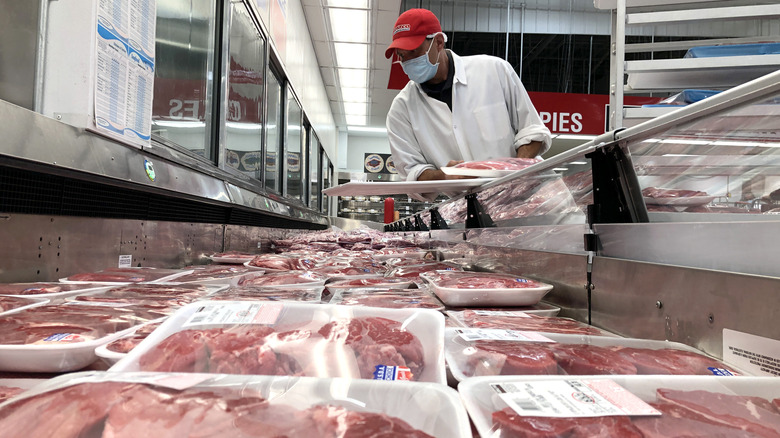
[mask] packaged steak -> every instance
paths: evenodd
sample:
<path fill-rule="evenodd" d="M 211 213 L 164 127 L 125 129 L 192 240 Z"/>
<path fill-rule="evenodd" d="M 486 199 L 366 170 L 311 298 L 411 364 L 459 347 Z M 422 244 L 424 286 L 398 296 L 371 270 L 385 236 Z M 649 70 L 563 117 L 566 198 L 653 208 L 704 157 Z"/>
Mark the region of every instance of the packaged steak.
<path fill-rule="evenodd" d="M 475 306 L 479 307 L 488 306 L 528 306 L 537 304 L 554 286 L 515 275 L 496 273 L 457 271 L 436 271 L 420 274 L 420 278 L 429 283 L 432 290 L 444 303 L 450 306 Z"/>
<path fill-rule="evenodd" d="M 598 337 L 552 334 L 541 334 L 536 332 L 490 329 L 472 329 L 446 328 L 445 333 L 445 358 L 455 379 L 459 381 L 475 376 L 498 375 L 670 375 L 737 375 L 741 372 L 689 346 L 674 342 L 612 337 Z"/>
<path fill-rule="evenodd" d="M 230 251 L 226 252 L 216 253 L 208 257 L 215 263 L 226 264 L 243 264 L 248 261 L 254 258 L 258 254 L 254 254 L 236 251 Z"/>
<path fill-rule="evenodd" d="M 615 336 L 615 335 L 590 325 L 568 318 L 541 316 L 524 312 L 505 312 L 501 314 L 489 313 L 482 311 L 469 309 L 462 311 L 447 311 L 448 316 L 461 327 L 485 329 L 497 329 L 544 332 L 548 333 L 571 334 L 598 336 Z"/>
<path fill-rule="evenodd" d="M 281 272 L 295 270 L 306 270 L 314 267 L 316 263 L 315 259 L 307 257 L 299 257 L 294 255 L 282 254 L 261 254 L 246 262 L 244 265 L 249 268 L 257 268 L 268 271 L 275 272 Z"/>
<path fill-rule="evenodd" d="M 381 289 L 354 289 L 356 290 L 343 291 L 333 296 L 330 301 L 331 304 L 354 306 L 363 306 L 389 308 L 423 308 L 437 310 L 444 310 L 443 304 L 434 297 L 425 289 L 395 289 L 391 290 Z"/>
<path fill-rule="evenodd" d="M 450 308 L 451 311 L 458 312 L 469 310 L 479 315 L 491 317 L 524 317 L 524 314 L 533 314 L 539 316 L 555 317 L 560 312 L 561 308 L 545 302 L 540 302 L 534 305 L 530 306 L 500 307 L 478 307 L 462 308 L 454 307 Z"/>
<path fill-rule="evenodd" d="M 444 318 L 439 312 L 426 309 L 389 309 L 289 302 L 226 301 L 200 301 L 184 307 L 174 314 L 125 358 L 112 367 L 112 371 L 141 371 L 215 373 L 361 378 L 365 379 L 406 380 L 444 383 L 443 338 Z"/>
<path fill-rule="evenodd" d="M 382 277 L 386 273 L 386 268 L 382 266 L 347 266 L 331 265 L 329 266 L 319 266 L 311 269 L 311 272 L 322 275 L 332 281 L 347 279 L 356 279 Z"/>
<path fill-rule="evenodd" d="M 780 385 L 775 377 L 751 377 L 729 378 L 710 376 L 611 376 L 607 379 L 602 376 L 487 376 L 468 379 L 458 385 L 459 392 L 481 437 L 547 437 L 551 436 L 584 437 L 777 437 L 780 429 L 780 398 Z"/>
<path fill-rule="evenodd" d="M 178 284 L 138 284 L 113 287 L 108 289 L 79 295 L 67 299 L 66 301 L 83 305 L 91 305 L 98 306 L 102 305 L 115 306 L 132 305 L 152 311 L 160 312 L 163 316 L 171 313 L 176 309 L 191 302 L 208 296 L 226 287 L 226 285 Z"/>
<path fill-rule="evenodd" d="M 95 272 L 74 274 L 60 280 L 61 282 L 68 283 L 78 282 L 85 283 L 119 284 L 126 283 L 155 282 L 165 282 L 174 280 L 177 277 L 190 273 L 189 271 L 174 269 L 165 269 L 145 267 L 129 268 L 107 268 L 103 270 Z"/>
<path fill-rule="evenodd" d="M 36 282 L 34 283 L 18 283 L 0 284 L 0 295 L 5 295 L 19 297 L 31 297 L 51 299 L 57 299 L 85 292 L 92 291 L 102 288 L 108 287 L 104 284 L 84 283 L 68 283 L 46 282 Z"/>
<path fill-rule="evenodd" d="M 324 287 L 296 288 L 294 285 L 287 288 L 279 288 L 250 285 L 245 286 L 232 286 L 222 290 L 209 297 L 210 300 L 247 301 L 288 301 L 321 302 Z"/>
<path fill-rule="evenodd" d="M 400 278 L 372 277 L 367 278 L 353 278 L 329 282 L 326 287 L 331 291 L 338 290 L 343 290 L 369 288 L 405 289 L 411 287 L 414 281 L 408 279 Z"/>
<path fill-rule="evenodd" d="M 236 284 L 241 277 L 251 273 L 256 272 L 247 267 L 233 264 L 215 264 L 211 265 L 203 265 L 189 266 L 182 269 L 192 271 L 191 273 L 176 278 L 175 281 L 178 283 L 217 284 Z"/>
<path fill-rule="evenodd" d="M 386 273 L 386 276 L 390 278 L 402 278 L 414 280 L 419 280 L 424 273 L 431 273 L 437 271 L 461 271 L 461 267 L 455 264 L 444 262 L 435 262 L 418 265 L 402 266 L 393 268 Z"/>
<path fill-rule="evenodd" d="M 24 297 L 4 296 L 0 295 L 0 317 L 15 313 L 27 309 L 40 306 L 45 305 L 50 301 L 49 299 L 33 297 Z"/>
<path fill-rule="evenodd" d="M 137 437 L 151 434 L 158 438 L 177 437 L 284 437 L 293 438 L 324 437 L 407 437 L 422 438 L 439 437 L 466 438 L 471 436 L 467 415 L 455 391 L 443 385 L 417 382 L 392 382 L 294 377 L 158 373 L 113 373 L 87 372 L 62 376 L 49 380 L 0 406 L 0 424 L 5 438 L 23 438 L 52 436 L 71 438 L 95 436 L 118 437 Z"/>
<path fill-rule="evenodd" d="M 96 360 L 95 352 L 96 348 L 126 334 L 134 327 L 162 316 L 157 312 L 130 305 L 124 305 L 119 307 L 64 304 L 43 306 L 29 309 L 0 318 L 0 371 L 27 372 L 63 372 L 83 368 Z"/>
<path fill-rule="evenodd" d="M 323 275 L 314 272 L 297 270 L 299 271 L 292 271 L 273 273 L 263 275 L 255 277 L 245 277 L 239 280 L 238 286 L 259 286 L 277 288 L 289 288 L 290 286 L 310 288 L 315 288 L 324 286 L 327 277 Z"/>
<path fill-rule="evenodd" d="M 113 365 L 124 357 L 150 334 L 160 326 L 164 319 L 153 321 L 136 327 L 131 331 L 123 336 L 109 343 L 101 345 L 95 349 L 95 354 L 104 362 L 109 366 Z"/>

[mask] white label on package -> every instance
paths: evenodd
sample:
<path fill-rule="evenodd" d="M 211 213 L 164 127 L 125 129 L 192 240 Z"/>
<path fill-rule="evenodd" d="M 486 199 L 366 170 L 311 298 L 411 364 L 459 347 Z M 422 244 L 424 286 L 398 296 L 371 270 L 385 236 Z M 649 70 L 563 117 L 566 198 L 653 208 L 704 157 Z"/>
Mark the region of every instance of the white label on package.
<path fill-rule="evenodd" d="M 723 356 L 724 362 L 731 364 L 738 368 L 755 375 L 774 376 L 780 376 L 780 341 L 728 329 L 723 329 Z"/>
<path fill-rule="evenodd" d="M 530 318 L 531 316 L 525 312 L 517 311 L 494 311 L 474 310 L 473 313 L 477 315 L 484 316 L 496 316 L 515 317 L 519 317 Z"/>
<path fill-rule="evenodd" d="M 523 342 L 543 342 L 554 343 L 555 341 L 535 332 L 498 329 L 458 329 L 457 331 L 462 339 L 469 342 L 484 340 L 514 341 Z"/>
<path fill-rule="evenodd" d="M 132 255 L 120 255 L 119 258 L 118 264 L 118 268 L 128 268 L 132 267 Z"/>
<path fill-rule="evenodd" d="M 183 327 L 197 325 L 220 324 L 232 324 L 236 325 L 245 324 L 266 324 L 271 325 L 275 323 L 279 316 L 284 305 L 280 303 L 233 302 L 223 302 L 225 303 L 211 304 L 201 306 L 183 325 Z"/>
<path fill-rule="evenodd" d="M 624 415 L 645 416 L 661 415 L 661 413 L 611 380 L 566 380 L 543 380 L 508 383 L 491 383 L 491 387 L 507 405 L 521 415 L 547 417 L 594 417 Z"/>

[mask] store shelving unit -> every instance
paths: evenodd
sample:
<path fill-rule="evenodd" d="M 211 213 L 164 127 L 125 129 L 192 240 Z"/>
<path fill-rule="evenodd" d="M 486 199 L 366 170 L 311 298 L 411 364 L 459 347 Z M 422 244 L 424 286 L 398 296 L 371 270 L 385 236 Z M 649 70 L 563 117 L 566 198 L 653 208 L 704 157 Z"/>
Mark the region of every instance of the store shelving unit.
<path fill-rule="evenodd" d="M 780 17 L 780 4 L 747 4 L 743 2 L 725 2 L 702 1 L 694 3 L 665 0 L 620 0 L 614 1 L 594 0 L 595 7 L 612 10 L 612 40 L 610 90 L 610 129 L 634 125 L 678 109 L 674 107 L 624 108 L 623 97 L 625 93 L 677 92 L 689 88 L 727 89 L 770 73 L 780 68 L 780 55 L 758 55 L 625 61 L 626 53 L 654 52 L 689 49 L 702 46 L 775 42 L 780 41 L 780 35 L 759 35 L 744 37 L 705 39 L 685 41 L 626 44 L 627 27 L 640 26 L 681 25 L 698 22 L 711 22 L 723 20 L 765 20 Z M 761 26 L 755 26 L 756 33 L 761 32 Z"/>

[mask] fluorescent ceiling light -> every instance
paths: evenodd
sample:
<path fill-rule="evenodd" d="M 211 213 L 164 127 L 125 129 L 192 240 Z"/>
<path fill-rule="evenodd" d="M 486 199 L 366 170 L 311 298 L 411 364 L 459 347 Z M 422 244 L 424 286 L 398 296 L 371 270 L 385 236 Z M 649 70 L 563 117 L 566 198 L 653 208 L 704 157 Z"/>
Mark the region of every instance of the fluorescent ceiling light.
<path fill-rule="evenodd" d="M 367 88 L 341 88 L 342 100 L 345 102 L 355 102 L 368 103 L 368 95 Z"/>
<path fill-rule="evenodd" d="M 348 126 L 348 132 L 372 133 L 382 133 L 386 134 L 388 129 L 382 128 L 362 126 Z"/>
<path fill-rule="evenodd" d="M 330 7 L 356 8 L 360 8 L 367 9 L 368 7 L 368 0 L 327 0 L 327 5 Z"/>
<path fill-rule="evenodd" d="M 341 43 L 337 42 L 333 44 L 336 53 L 337 67 L 342 68 L 368 68 L 368 44 L 348 43 Z"/>
<path fill-rule="evenodd" d="M 345 114 L 350 115 L 358 115 L 367 116 L 367 104 L 365 103 L 347 102 L 343 102 Z"/>
<path fill-rule="evenodd" d="M 551 169 L 554 171 L 567 171 L 568 169 L 569 168 L 565 168 L 561 167 L 562 168 L 555 168 Z"/>
<path fill-rule="evenodd" d="M 360 69 L 351 69 L 339 68 L 338 71 L 339 79 L 341 87 L 366 88 L 368 87 L 368 70 Z"/>
<path fill-rule="evenodd" d="M 345 117 L 347 125 L 361 125 L 365 126 L 367 123 L 367 117 L 364 115 L 346 115 Z"/>
<path fill-rule="evenodd" d="M 334 41 L 360 43 L 368 43 L 368 33 L 367 29 L 368 11 L 357 9 L 343 9 L 331 8 L 329 10 L 332 35 Z"/>
<path fill-rule="evenodd" d="M 570 164 L 577 165 L 584 165 L 588 164 L 588 162 L 582 161 L 572 161 L 574 162 L 570 162 Z"/>

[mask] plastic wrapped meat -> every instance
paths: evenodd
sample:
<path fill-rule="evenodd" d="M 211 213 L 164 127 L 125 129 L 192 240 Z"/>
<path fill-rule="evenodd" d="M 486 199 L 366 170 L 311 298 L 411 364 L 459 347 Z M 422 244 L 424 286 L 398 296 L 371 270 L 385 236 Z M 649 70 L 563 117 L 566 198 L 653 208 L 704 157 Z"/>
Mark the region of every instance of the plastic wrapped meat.
<path fill-rule="evenodd" d="M 583 438 L 600 437 L 643 438 L 642 434 L 631 422 L 630 417 L 606 417 L 566 418 L 521 416 L 509 407 L 499 411 L 494 412 L 492 416 L 495 429 L 500 430 L 498 435 L 502 438 L 539 437 L 551 438 L 556 437 Z"/>
<path fill-rule="evenodd" d="M 154 323 L 146 324 L 140 327 L 130 336 L 123 337 L 108 344 L 106 348 L 110 351 L 118 353 L 128 353 L 134 348 L 158 327 L 159 327 L 160 323 Z"/>
<path fill-rule="evenodd" d="M 85 273 L 75 274 L 67 277 L 67 281 L 91 282 L 126 283 L 133 283 L 160 280 L 183 272 L 179 270 L 151 268 L 146 267 L 144 268 L 109 268 L 93 273 Z"/>
<path fill-rule="evenodd" d="M 702 191 L 671 189 L 651 187 L 647 187 L 642 190 L 643 196 L 651 198 L 679 198 L 683 197 L 706 196 L 710 196 L 705 192 Z"/>
<path fill-rule="evenodd" d="M 227 265 L 202 265 L 200 266 L 191 266 L 183 268 L 186 270 L 193 270 L 193 273 L 176 278 L 176 282 L 182 283 L 221 280 L 227 280 L 253 271 L 248 268 L 243 266 Z"/>
<path fill-rule="evenodd" d="M 413 280 L 419 277 L 423 273 L 444 270 L 459 271 L 462 269 L 457 265 L 444 262 L 436 262 L 419 265 L 397 267 L 387 272 L 386 276 L 392 278 L 404 278 Z"/>
<path fill-rule="evenodd" d="M 4 402 L 4 401 L 13 397 L 25 391 L 23 388 L 8 386 L 0 386 L 0 403 Z"/>
<path fill-rule="evenodd" d="M 264 254 L 262 255 L 258 255 L 248 262 L 248 265 L 254 267 L 277 271 L 304 270 L 311 268 L 315 265 L 314 259 L 291 257 L 291 256 L 276 254 Z"/>
<path fill-rule="evenodd" d="M 310 302 L 314 301 L 318 302 L 321 300 L 323 287 L 301 288 L 295 288 L 293 285 L 289 288 L 273 288 L 249 285 L 247 286 L 240 286 L 230 287 L 219 292 L 208 298 L 212 300 L 268 301 L 303 301 Z"/>
<path fill-rule="evenodd" d="M 461 163 L 454 166 L 456 168 L 474 169 L 483 170 L 519 170 L 542 161 L 538 159 L 527 158 L 503 157 L 482 161 L 470 161 Z"/>
<path fill-rule="evenodd" d="M 273 287 L 284 287 L 294 285 L 306 285 L 321 286 L 325 284 L 326 277 L 317 273 L 306 271 L 291 271 L 287 272 L 283 272 L 268 274 L 262 276 L 250 278 L 244 278 L 239 281 L 239 286 L 249 285 Z"/>
<path fill-rule="evenodd" d="M 0 296 L 0 313 L 9 311 L 35 303 L 37 301 L 29 299 L 5 296 Z"/>
<path fill-rule="evenodd" d="M 402 290 L 398 290 L 398 292 L 381 292 L 361 294 L 350 294 L 335 301 L 331 301 L 332 304 L 351 305 L 390 308 L 425 308 L 441 310 L 445 307 L 429 294 L 416 289 L 410 291 Z"/>
<path fill-rule="evenodd" d="M 99 287 L 103 287 L 106 285 L 94 284 L 77 284 L 63 283 L 41 282 L 39 283 L 22 283 L 0 284 L 0 294 L 5 295 L 34 295 L 55 294 Z"/>
<path fill-rule="evenodd" d="M 481 328 L 493 328 L 500 329 L 533 331 L 554 333 L 592 335 L 597 336 L 607 334 L 599 329 L 571 319 L 530 315 L 526 317 L 502 316 L 492 316 L 486 317 L 470 310 L 467 310 L 454 315 L 457 320 L 466 327 Z"/>
<path fill-rule="evenodd" d="M 175 309 L 207 295 L 214 290 L 206 286 L 194 284 L 188 285 L 175 285 L 142 284 L 129 286 L 116 287 L 100 293 L 80 295 L 70 299 L 71 301 L 87 303 L 113 303 L 119 305 L 130 304 L 140 306 L 145 308 L 158 310 L 166 314 L 170 313 Z"/>
<path fill-rule="evenodd" d="M 474 272 L 439 272 L 431 274 L 428 278 L 437 287 L 443 288 L 464 289 L 517 289 L 541 287 L 542 283 L 529 279 L 509 274 Z"/>
<path fill-rule="evenodd" d="M 430 437 L 402 420 L 379 412 L 356 412 L 341 406 L 330 405 L 325 402 L 302 409 L 279 403 L 273 403 L 250 389 L 237 390 L 227 387 L 193 387 L 179 390 L 153 384 L 117 381 L 79 383 L 57 388 L 13 402 L 0 411 L 0 427 L 7 438 L 47 437 L 70 438 L 100 436 L 114 438 L 152 436 L 159 438 L 189 438 L 229 437 L 233 438 L 270 437 L 307 438 L 312 436 L 325 437 Z"/>
<path fill-rule="evenodd" d="M 365 288 L 375 288 L 379 287 L 388 288 L 396 288 L 401 289 L 409 287 L 413 282 L 400 278 L 372 277 L 370 278 L 347 279 L 345 280 L 335 281 L 328 283 L 327 287 L 330 289 L 342 289 Z"/>
<path fill-rule="evenodd" d="M 381 266 L 335 266 L 326 266 L 313 268 L 312 272 L 325 276 L 332 279 L 356 277 L 372 277 L 383 276 L 387 270 Z"/>

